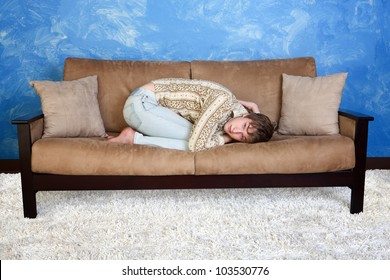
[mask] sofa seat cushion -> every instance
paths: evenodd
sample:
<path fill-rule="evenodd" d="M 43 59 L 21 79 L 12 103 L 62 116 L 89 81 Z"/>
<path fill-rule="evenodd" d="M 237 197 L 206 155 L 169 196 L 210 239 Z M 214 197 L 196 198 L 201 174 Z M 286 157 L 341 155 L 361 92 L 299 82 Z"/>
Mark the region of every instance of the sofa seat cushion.
<path fill-rule="evenodd" d="M 311 173 L 345 170 L 353 168 L 355 164 L 354 148 L 354 144 L 351 138 L 339 135 L 323 136 L 284 136 L 275 134 L 270 142 L 253 144 L 239 143 L 230 144 L 197 153 L 195 157 L 196 163 L 196 175 L 213 174 L 265 174 L 269 173 L 276 174 Z"/>
<path fill-rule="evenodd" d="M 38 173 L 42 173 L 66 175 L 156 175 L 183 175 L 194 174 L 194 155 L 192 152 L 164 149 L 147 146 L 122 144 L 118 143 L 111 143 L 99 138 L 44 138 L 35 142 L 32 147 L 32 171 Z"/>

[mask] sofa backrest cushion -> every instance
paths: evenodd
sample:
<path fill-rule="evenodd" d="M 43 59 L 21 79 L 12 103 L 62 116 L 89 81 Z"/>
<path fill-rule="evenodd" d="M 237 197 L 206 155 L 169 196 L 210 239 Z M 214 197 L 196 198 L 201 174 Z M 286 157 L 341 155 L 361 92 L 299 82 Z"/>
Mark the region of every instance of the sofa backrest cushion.
<path fill-rule="evenodd" d="M 235 94 L 238 99 L 252 101 L 258 104 L 261 112 L 269 116 L 272 121 L 278 121 L 280 117 L 282 98 L 282 74 L 285 73 L 291 75 L 316 77 L 316 69 L 315 60 L 310 57 L 272 60 L 240 61 L 195 61 L 191 62 L 192 79 L 208 79 L 219 83 L 227 87 Z"/>
<path fill-rule="evenodd" d="M 217 82 L 232 90 L 238 99 L 253 101 L 259 105 L 261 111 L 275 121 L 279 121 L 282 101 L 282 74 L 316 77 L 316 69 L 315 60 L 310 57 L 270 60 L 240 61 L 194 61 L 190 62 L 178 61 L 147 61 L 125 60 L 101 60 L 82 58 L 66 58 L 64 68 L 64 80 L 73 80 L 88 76 L 97 75 L 99 91 L 98 96 L 99 105 L 105 128 L 107 132 L 118 132 L 127 126 L 122 114 L 124 103 L 131 92 L 137 88 L 153 80 L 161 78 L 188 78 L 209 80 Z"/>
<path fill-rule="evenodd" d="M 66 58 L 64 68 L 64 80 L 75 80 L 87 76 L 98 75 L 98 99 L 102 117 L 106 131 L 111 132 L 119 132 L 127 125 L 123 117 L 123 107 L 126 100 L 130 93 L 137 88 L 153 80 L 161 78 L 177 77 L 182 78 L 190 78 L 190 62 L 160 61 L 143 61 L 121 60 L 100 60 L 81 58 Z"/>

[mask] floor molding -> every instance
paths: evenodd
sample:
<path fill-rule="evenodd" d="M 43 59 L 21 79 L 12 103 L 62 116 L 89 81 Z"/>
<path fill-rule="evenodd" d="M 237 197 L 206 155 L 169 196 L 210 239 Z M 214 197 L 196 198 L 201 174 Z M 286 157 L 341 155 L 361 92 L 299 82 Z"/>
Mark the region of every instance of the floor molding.
<path fill-rule="evenodd" d="M 0 173 L 18 173 L 20 172 L 20 168 L 19 161 L 18 159 L 10 160 L 4 160 L 0 159 Z"/>
<path fill-rule="evenodd" d="M 366 169 L 390 169 L 390 157 L 368 157 L 367 160 L 366 165 Z"/>
<path fill-rule="evenodd" d="M 390 157 L 368 157 L 367 160 L 366 169 L 390 169 Z M 0 173 L 19 173 L 20 170 L 19 159 L 5 160 L 0 159 Z"/>

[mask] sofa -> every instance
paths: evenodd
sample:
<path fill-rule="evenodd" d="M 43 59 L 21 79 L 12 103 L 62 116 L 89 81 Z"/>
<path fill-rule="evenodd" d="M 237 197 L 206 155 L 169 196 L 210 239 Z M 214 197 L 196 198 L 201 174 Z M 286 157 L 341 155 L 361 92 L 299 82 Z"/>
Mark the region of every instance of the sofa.
<path fill-rule="evenodd" d="M 317 77 L 315 59 L 311 57 L 248 61 L 160 61 L 106 60 L 70 57 L 65 60 L 63 81 L 30 81 L 41 100 L 42 108 L 37 108 L 38 113 L 16 118 L 11 122 L 17 125 L 21 174 L 24 216 L 30 218 L 37 217 L 36 193 L 40 191 L 146 189 L 207 188 L 314 187 L 347 187 L 351 189 L 350 213 L 358 213 L 363 211 L 368 125 L 373 118 L 367 115 L 339 108 L 347 72 Z M 252 144 L 242 143 L 233 143 L 198 152 L 184 151 L 148 146 L 113 143 L 107 141 L 106 135 L 116 135 L 127 126 L 122 114 L 124 103 L 131 92 L 149 81 L 167 77 L 199 79 L 214 81 L 230 89 L 238 99 L 254 101 L 259 105 L 261 111 L 277 124 L 274 135 L 269 142 Z"/>

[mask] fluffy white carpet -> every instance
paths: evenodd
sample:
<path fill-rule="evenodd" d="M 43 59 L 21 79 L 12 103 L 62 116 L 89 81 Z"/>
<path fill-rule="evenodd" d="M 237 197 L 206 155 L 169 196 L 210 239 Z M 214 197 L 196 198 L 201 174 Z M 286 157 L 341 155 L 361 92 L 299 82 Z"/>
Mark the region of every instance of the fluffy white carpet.
<path fill-rule="evenodd" d="M 19 174 L 0 174 L 0 259 L 167 259 L 307 259 L 390 259 L 390 170 L 369 170 L 367 174 L 366 183 L 365 212 L 358 215 L 349 214 L 350 189 L 344 188 L 253 189 L 203 190 L 177 190 L 42 192 L 37 193 L 38 215 L 36 219 L 23 219 Z"/>

